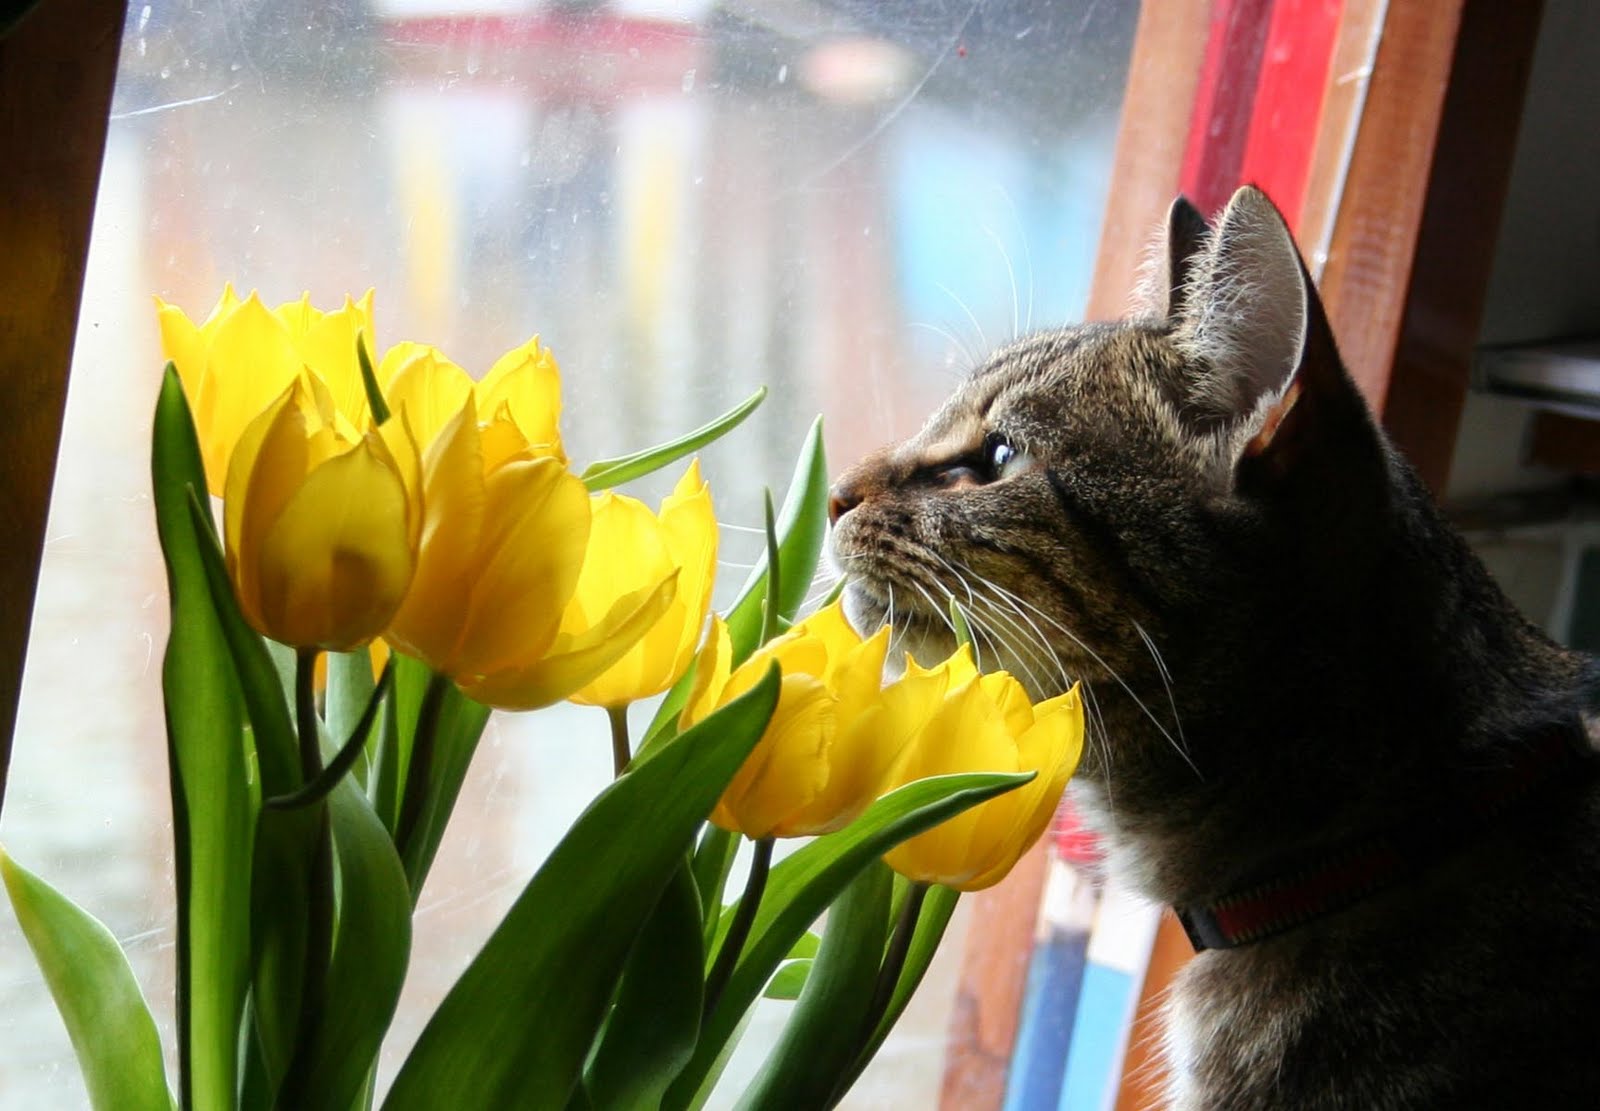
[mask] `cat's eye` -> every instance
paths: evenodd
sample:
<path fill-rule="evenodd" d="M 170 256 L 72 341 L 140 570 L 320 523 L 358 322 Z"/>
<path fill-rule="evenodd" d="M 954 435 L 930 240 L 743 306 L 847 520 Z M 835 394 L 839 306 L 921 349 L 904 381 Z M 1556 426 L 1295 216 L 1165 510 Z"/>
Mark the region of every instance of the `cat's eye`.
<path fill-rule="evenodd" d="M 1010 477 L 1032 468 L 1035 462 L 1032 456 L 1016 448 L 1011 442 L 1000 436 L 992 436 L 986 447 L 985 461 L 992 482 Z"/>

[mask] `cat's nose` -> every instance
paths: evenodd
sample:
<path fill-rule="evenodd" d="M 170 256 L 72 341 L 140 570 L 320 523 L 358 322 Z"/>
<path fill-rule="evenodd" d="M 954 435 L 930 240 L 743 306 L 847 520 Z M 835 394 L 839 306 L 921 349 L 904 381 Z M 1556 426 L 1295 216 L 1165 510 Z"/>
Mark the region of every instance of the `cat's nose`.
<path fill-rule="evenodd" d="M 862 503 L 864 496 L 858 485 L 845 478 L 834 485 L 830 491 L 829 502 L 829 518 L 831 523 L 836 524 L 843 515 Z"/>

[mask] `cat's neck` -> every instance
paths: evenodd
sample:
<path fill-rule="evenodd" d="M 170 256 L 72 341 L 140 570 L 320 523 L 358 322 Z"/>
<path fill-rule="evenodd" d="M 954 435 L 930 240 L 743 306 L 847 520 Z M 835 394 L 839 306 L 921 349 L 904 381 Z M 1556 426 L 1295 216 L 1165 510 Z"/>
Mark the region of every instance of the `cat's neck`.
<path fill-rule="evenodd" d="M 1171 699 L 1182 731 L 1148 712 L 1168 702 L 1163 688 L 1097 691 L 1112 759 L 1088 766 L 1076 790 L 1084 809 L 1106 837 L 1113 865 L 1160 902 L 1213 900 L 1274 865 L 1383 827 L 1425 798 L 1438 798 L 1455 778 L 1473 774 L 1501 750 L 1557 721 L 1575 720 L 1595 679 L 1593 663 L 1556 646 L 1518 615 L 1470 551 L 1404 474 L 1397 485 L 1400 495 L 1368 575 L 1344 583 L 1306 608 L 1303 621 L 1261 620 L 1274 633 L 1254 646 L 1250 692 L 1183 680 L 1223 666 L 1206 655 L 1204 632 L 1187 638 L 1189 659 L 1167 659 L 1176 677 Z M 1189 749 L 1182 756 L 1163 732 Z M 1237 660 L 1224 670 L 1241 675 Z"/>

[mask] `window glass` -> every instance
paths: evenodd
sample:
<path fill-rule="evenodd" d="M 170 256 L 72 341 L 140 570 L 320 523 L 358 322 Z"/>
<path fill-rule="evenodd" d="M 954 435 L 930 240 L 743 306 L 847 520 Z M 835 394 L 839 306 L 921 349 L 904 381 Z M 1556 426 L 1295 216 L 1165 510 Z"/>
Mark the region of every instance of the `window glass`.
<path fill-rule="evenodd" d="M 148 427 L 161 365 L 152 293 L 203 317 L 227 280 L 276 304 L 309 292 L 320 307 L 375 286 L 380 349 L 405 338 L 437 343 L 474 374 L 536 332 L 564 368 L 567 447 L 580 464 L 692 428 L 765 384 L 771 395 L 751 422 L 703 457 L 724 526 L 721 600 L 731 597 L 757 556 L 762 485 L 782 489 L 812 416 L 823 413 L 833 469 L 914 427 L 985 350 L 1023 331 L 1076 318 L 1087 295 L 1137 5 L 1131 0 L 677 0 L 571 3 L 504 0 L 158 0 L 129 9 L 2 832 L 9 850 L 103 919 L 125 945 L 171 1047 L 173 958 L 172 865 L 159 679 L 167 604 L 148 491 Z M 420 908 L 411 977 L 385 1055 L 387 1078 L 430 1011 L 562 831 L 610 774 L 605 722 L 599 710 L 566 707 L 491 723 Z M 0 1090 L 19 1107 L 78 1106 L 84 1094 L 65 1032 L 9 915 L 0 916 Z M 959 924 L 919 1001 L 852 1098 L 853 1106 L 932 1106 L 961 944 Z M 724 1090 L 757 1067 L 786 1006 L 763 1003 Z M 642 485 L 655 498 L 677 473 Z"/>

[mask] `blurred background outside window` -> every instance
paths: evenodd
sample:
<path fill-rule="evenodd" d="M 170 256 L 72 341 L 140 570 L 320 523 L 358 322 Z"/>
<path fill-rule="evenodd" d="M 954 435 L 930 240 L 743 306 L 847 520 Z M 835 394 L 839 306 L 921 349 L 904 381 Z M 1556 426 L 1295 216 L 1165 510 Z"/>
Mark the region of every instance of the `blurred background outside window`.
<path fill-rule="evenodd" d="M 0 833 L 9 850 L 104 920 L 124 943 L 171 1047 L 172 859 L 158 675 L 167 611 L 148 489 L 148 431 L 161 362 L 152 293 L 203 317 L 227 280 L 275 305 L 308 291 L 323 308 L 375 286 L 380 349 L 405 338 L 436 343 L 472 373 L 537 332 L 563 367 L 567 447 L 579 465 L 692 428 L 765 384 L 772 393 L 755 418 L 703 458 L 721 518 L 724 603 L 757 558 L 762 486 L 782 488 L 812 416 L 823 413 L 832 469 L 914 428 L 986 350 L 1027 330 L 1079 318 L 1089 289 L 1138 4 L 1133 0 L 620 0 L 614 3 L 416 0 L 161 0 L 129 8 L 19 718 L 10 792 Z M 598 710 L 568 707 L 492 722 L 419 910 L 411 975 L 386 1052 L 386 1081 L 426 1017 L 553 843 L 610 774 L 605 718 Z M 9 915 L 0 915 L 0 1101 L 27 1108 L 81 1107 L 85 1095 L 64 1029 Z M 964 933 L 959 921 L 923 994 L 846 1106 L 934 1106 Z M 713 1106 L 728 1106 L 775 1036 L 787 1005 L 764 1002 Z M 655 499 L 677 472 L 632 492 Z"/>

